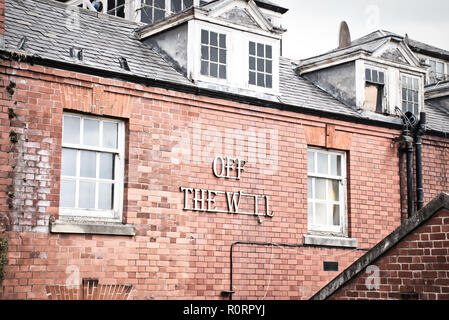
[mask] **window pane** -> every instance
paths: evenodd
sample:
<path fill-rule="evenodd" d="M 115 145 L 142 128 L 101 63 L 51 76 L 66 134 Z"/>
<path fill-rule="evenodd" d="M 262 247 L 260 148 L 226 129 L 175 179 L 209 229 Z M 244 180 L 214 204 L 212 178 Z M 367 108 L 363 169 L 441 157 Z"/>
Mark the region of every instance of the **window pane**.
<path fill-rule="evenodd" d="M 62 175 L 67 176 L 76 176 L 76 167 L 77 155 L 77 151 L 72 149 L 63 148 L 62 151 L 61 172 Z"/>
<path fill-rule="evenodd" d="M 340 206 L 338 205 L 333 205 L 333 225 L 335 226 L 339 226 L 340 224 Z"/>
<path fill-rule="evenodd" d="M 115 14 L 119 17 L 125 18 L 123 17 L 125 17 L 124 10 L 124 6 L 122 6 L 117 9 L 117 14 Z"/>
<path fill-rule="evenodd" d="M 417 90 L 415 91 L 419 90 L 418 79 L 413 79 L 413 90 Z"/>
<path fill-rule="evenodd" d="M 95 152 L 87 151 L 79 151 L 81 152 L 80 157 L 80 176 L 82 177 L 95 178 L 96 176 L 96 154 Z"/>
<path fill-rule="evenodd" d="M 184 8 L 188 8 L 193 6 L 193 0 L 186 0 L 182 1 L 184 2 Z"/>
<path fill-rule="evenodd" d="M 158 9 L 154 9 L 154 22 L 157 22 L 163 19 L 164 19 L 165 15 L 165 11 L 163 10 Z"/>
<path fill-rule="evenodd" d="M 117 148 L 118 146 L 118 125 L 117 123 L 109 122 L 103 122 L 103 146 L 109 148 Z"/>
<path fill-rule="evenodd" d="M 337 180 L 327 180 L 329 181 L 328 186 L 329 184 L 329 200 L 334 201 L 339 201 L 339 193 L 340 189 L 339 186 L 339 181 Z"/>
<path fill-rule="evenodd" d="M 331 165 L 331 175 L 341 176 L 341 156 L 339 155 L 332 154 L 330 155 Z"/>
<path fill-rule="evenodd" d="M 220 49 L 219 52 L 219 62 L 223 64 L 226 64 L 226 50 Z"/>
<path fill-rule="evenodd" d="M 219 47 L 222 48 L 226 48 L 226 35 L 224 34 L 220 34 L 219 37 Z"/>
<path fill-rule="evenodd" d="M 328 154 L 317 152 L 317 172 L 323 174 L 328 174 Z"/>
<path fill-rule="evenodd" d="M 249 72 L 249 84 L 255 85 L 256 83 L 256 76 L 255 72 Z"/>
<path fill-rule="evenodd" d="M 256 63 L 255 60 L 256 62 L 255 58 L 250 56 L 249 59 L 249 69 L 251 70 L 255 70 L 256 66 L 255 68 Z"/>
<path fill-rule="evenodd" d="M 165 0 L 154 0 L 154 3 L 155 7 L 163 9 L 165 9 Z"/>
<path fill-rule="evenodd" d="M 257 43 L 257 56 L 260 57 L 264 57 L 264 45 L 262 44 Z"/>
<path fill-rule="evenodd" d="M 71 207 L 71 208 L 75 207 L 75 194 L 76 182 L 73 180 L 67 180 L 63 179 L 61 180 L 60 193 L 60 207 Z"/>
<path fill-rule="evenodd" d="M 384 72 L 379 72 L 379 83 L 383 84 L 385 83 L 385 79 Z"/>
<path fill-rule="evenodd" d="M 366 69 L 365 72 L 366 81 L 371 81 L 371 69 Z"/>
<path fill-rule="evenodd" d="M 308 172 L 313 173 L 315 172 L 315 162 L 314 158 L 315 152 L 309 151 L 308 154 Z"/>
<path fill-rule="evenodd" d="M 436 61 L 432 60 L 430 60 L 430 67 L 431 71 L 436 72 Z"/>
<path fill-rule="evenodd" d="M 219 47 L 218 46 L 218 34 L 214 32 L 210 32 L 210 45 L 215 46 Z"/>
<path fill-rule="evenodd" d="M 213 47 L 210 47 L 210 61 L 213 62 L 218 62 L 218 49 Z"/>
<path fill-rule="evenodd" d="M 96 120 L 85 119 L 84 122 L 84 133 L 83 144 L 93 146 L 98 146 L 99 144 L 99 122 L 100 121 Z"/>
<path fill-rule="evenodd" d="M 201 43 L 204 44 L 209 44 L 209 32 L 205 30 L 201 30 Z"/>
<path fill-rule="evenodd" d="M 264 72 L 264 59 L 259 59 L 261 58 L 257 59 L 257 71 L 262 72 Z"/>
<path fill-rule="evenodd" d="M 95 182 L 90 182 L 80 181 L 79 186 L 79 208 L 91 209 L 95 209 Z"/>
<path fill-rule="evenodd" d="M 203 75 L 207 75 L 205 76 L 209 75 L 209 63 L 205 61 L 201 61 L 201 74 Z"/>
<path fill-rule="evenodd" d="M 271 74 L 272 72 L 272 61 L 270 60 L 266 60 L 266 70 L 265 68 L 266 73 L 267 73 Z"/>
<path fill-rule="evenodd" d="M 327 179 L 325 179 L 315 178 L 315 199 L 326 200 L 327 196 L 326 198 Z"/>
<path fill-rule="evenodd" d="M 209 60 L 209 47 L 204 45 L 202 45 L 201 48 L 201 59 L 205 60 Z"/>
<path fill-rule="evenodd" d="M 374 82 L 378 82 L 378 72 L 375 70 L 373 70 L 372 73 L 372 81 Z"/>
<path fill-rule="evenodd" d="M 272 88 L 272 77 L 271 75 L 267 75 L 266 78 L 266 87 L 268 88 Z"/>
<path fill-rule="evenodd" d="M 111 183 L 99 183 L 99 200 L 98 207 L 99 209 L 108 210 L 112 210 L 113 208 L 113 184 Z"/>
<path fill-rule="evenodd" d="M 403 101 L 407 100 L 407 89 L 403 88 L 402 91 L 402 99 Z"/>
<path fill-rule="evenodd" d="M 171 0 L 171 11 L 175 13 L 181 11 L 181 0 Z"/>
<path fill-rule="evenodd" d="M 210 66 L 210 76 L 213 77 L 218 77 L 218 65 L 214 63 L 211 63 Z"/>
<path fill-rule="evenodd" d="M 444 72 L 444 64 L 440 62 L 437 62 L 436 67 L 436 72 L 440 74 L 443 74 Z"/>
<path fill-rule="evenodd" d="M 219 78 L 221 79 L 225 79 L 227 78 L 227 74 L 226 67 L 225 65 L 220 65 L 219 68 Z"/>
<path fill-rule="evenodd" d="M 253 42 L 249 42 L 249 53 L 250 55 L 254 55 L 254 56 L 256 55 L 255 48 L 255 43 Z"/>
<path fill-rule="evenodd" d="M 257 85 L 263 87 L 265 86 L 264 80 L 264 76 L 263 73 L 257 73 Z"/>
<path fill-rule="evenodd" d="M 113 154 L 109 153 L 101 153 L 100 156 L 100 168 L 99 166 L 100 172 L 100 179 L 114 179 L 114 161 L 115 157 Z"/>
<path fill-rule="evenodd" d="M 265 57 L 271 59 L 272 57 L 272 47 L 270 45 L 266 45 L 266 53 Z"/>
<path fill-rule="evenodd" d="M 63 143 L 68 143 L 79 144 L 80 142 L 80 118 L 76 117 L 68 116 L 64 116 L 63 125 Z"/>
<path fill-rule="evenodd" d="M 327 205 L 323 204 L 316 203 L 315 206 L 315 224 L 320 225 L 326 225 L 327 223 Z"/>
<path fill-rule="evenodd" d="M 153 22 L 152 8 L 147 7 L 143 7 L 141 11 L 141 22 L 149 24 L 152 24 Z"/>

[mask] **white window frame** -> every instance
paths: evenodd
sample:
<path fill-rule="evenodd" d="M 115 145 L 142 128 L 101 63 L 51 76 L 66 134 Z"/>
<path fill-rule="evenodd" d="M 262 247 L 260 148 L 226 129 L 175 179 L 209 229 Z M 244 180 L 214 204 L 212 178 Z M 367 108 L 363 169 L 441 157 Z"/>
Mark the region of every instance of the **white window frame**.
<path fill-rule="evenodd" d="M 75 197 L 75 204 L 77 204 L 79 199 L 79 184 L 80 180 L 91 180 L 101 184 L 102 179 L 98 178 L 84 178 L 80 179 L 80 151 L 89 151 L 111 153 L 115 154 L 114 182 L 113 201 L 113 210 L 89 209 L 84 209 L 60 206 L 59 213 L 61 217 L 81 217 L 89 219 L 101 219 L 112 220 L 120 223 L 122 219 L 123 207 L 124 177 L 124 169 L 125 129 L 125 124 L 123 121 L 110 118 L 66 112 L 63 112 L 63 123 L 64 121 L 64 116 L 77 117 L 81 119 L 100 120 L 99 137 L 99 145 L 102 146 L 103 132 L 103 122 L 112 122 L 118 124 L 117 141 L 117 149 L 108 148 L 83 145 L 83 128 L 84 120 L 80 124 L 80 144 L 66 143 L 62 142 L 61 147 L 71 149 L 78 150 L 77 155 L 76 176 L 63 176 L 61 171 L 61 179 L 76 180 Z M 97 155 L 96 160 L 96 177 L 99 177 L 99 158 Z M 98 188 L 96 188 L 95 203 L 98 203 Z M 62 148 L 61 150 L 61 162 L 62 160 Z M 109 180 L 104 182 L 110 182 Z"/>
<path fill-rule="evenodd" d="M 434 84 L 439 82 L 440 81 L 448 80 L 449 78 L 449 63 L 443 60 L 433 59 L 427 59 L 427 64 L 431 65 L 431 62 L 435 63 L 435 65 L 438 63 L 443 65 L 443 72 L 442 74 L 438 73 L 438 75 L 442 76 L 442 79 L 438 79 L 437 76 L 436 69 L 435 72 L 429 67 L 428 78 L 427 84 Z M 433 75 L 436 80 L 437 81 L 431 81 L 432 76 L 433 72 L 435 74 Z"/>
<path fill-rule="evenodd" d="M 210 78 L 222 81 L 227 81 L 229 69 L 228 64 L 228 60 L 229 52 L 228 50 L 229 34 L 206 28 L 201 28 L 200 35 L 200 76 Z M 210 43 L 210 35 L 212 32 L 217 34 L 217 56 L 218 60 L 216 64 L 217 64 L 217 77 L 210 75 L 210 64 L 215 62 L 210 61 L 210 47 L 214 47 Z M 208 42 L 207 46 L 209 49 L 209 59 L 207 60 L 202 59 L 202 46 L 207 45 L 202 43 L 202 39 L 201 39 L 203 30 L 204 31 L 208 32 Z M 225 47 L 224 49 L 226 53 L 226 59 L 225 63 L 220 63 L 220 50 L 223 50 L 223 48 L 220 48 L 220 35 L 225 35 Z M 203 61 L 207 61 L 209 64 L 209 75 L 205 75 L 201 73 L 201 66 Z M 226 77 L 222 78 L 220 76 L 220 65 L 224 65 L 226 69 Z"/>
<path fill-rule="evenodd" d="M 316 153 L 322 153 L 328 155 L 336 155 L 341 156 L 341 176 L 331 175 L 330 164 L 331 162 L 328 157 L 328 170 L 329 174 L 311 173 L 307 168 L 308 186 L 309 190 L 309 179 L 312 179 L 312 198 L 309 198 L 309 191 L 308 194 L 308 232 L 311 234 L 321 234 L 341 236 L 346 237 L 348 236 L 347 223 L 347 173 L 346 162 L 347 154 L 343 151 L 331 150 L 320 148 L 309 147 L 307 150 L 307 162 L 309 157 L 309 152 L 314 152 L 314 167 L 317 172 L 317 157 Z M 316 203 L 320 203 L 328 205 L 332 204 L 339 205 L 340 211 L 340 225 L 336 226 L 328 224 L 324 225 L 316 224 L 314 220 L 315 216 L 314 208 Z M 315 199 L 315 183 L 313 182 L 315 178 L 320 178 L 328 180 L 339 180 L 339 201 L 323 200 L 319 200 Z M 328 206 L 327 219 L 330 215 L 330 210 L 331 206 Z M 326 186 L 326 197 L 327 199 L 328 188 Z M 312 204 L 312 210 L 309 209 Z"/>
<path fill-rule="evenodd" d="M 375 66 L 369 64 L 365 64 L 364 68 L 365 67 L 363 75 L 365 80 L 365 83 L 364 90 L 366 90 L 366 84 L 369 83 L 380 85 L 383 85 L 382 104 L 382 113 L 387 112 L 388 112 L 388 87 L 389 89 L 388 82 L 388 70 L 386 69 Z M 366 70 L 369 69 L 372 71 L 382 72 L 384 75 L 384 82 L 382 83 L 378 81 L 379 82 L 376 82 L 372 80 L 367 80 L 366 77 Z M 366 100 L 366 91 L 364 91 L 364 96 Z"/>
<path fill-rule="evenodd" d="M 273 84 L 274 78 L 274 70 L 273 72 L 274 64 L 273 49 L 274 49 L 272 45 L 267 43 L 253 40 L 248 40 L 248 78 L 247 80 L 250 87 L 254 87 L 263 88 L 269 90 L 273 89 L 274 83 Z M 257 58 L 258 60 L 257 49 L 258 45 L 263 45 L 264 49 L 264 56 L 259 58 L 263 58 L 264 63 L 264 70 L 265 71 L 261 72 L 257 70 Z M 258 74 L 263 74 L 264 78 L 264 83 L 266 83 L 266 77 L 267 75 L 271 76 L 271 87 L 267 87 L 266 85 L 262 86 L 258 85 L 257 82 Z M 249 59 L 252 56 L 255 60 L 255 70 L 250 70 Z M 267 73 L 265 69 L 267 68 L 265 64 L 267 60 L 271 60 L 271 73 Z M 251 72 L 255 73 L 255 80 L 256 84 L 251 84 L 250 82 L 249 73 Z M 250 42 L 255 44 L 255 54 L 253 55 L 249 53 Z M 271 51 L 271 58 L 266 58 L 266 47 L 270 45 Z"/>
<path fill-rule="evenodd" d="M 190 79 L 196 82 L 200 86 L 216 90 L 224 90 L 252 96 L 264 97 L 265 94 L 274 95 L 279 95 L 279 80 L 280 44 L 278 39 L 263 36 L 216 24 L 205 21 L 195 20 L 188 21 L 188 29 L 189 35 L 188 48 L 187 73 Z M 201 29 L 212 31 L 226 35 L 227 65 L 227 79 L 214 78 L 201 75 Z M 249 41 L 261 43 L 272 46 L 272 88 L 261 87 L 254 85 L 249 85 Z"/>
<path fill-rule="evenodd" d="M 407 77 L 418 81 L 418 110 L 417 114 L 414 115 L 417 117 L 422 109 L 421 95 L 422 91 L 422 82 L 421 84 L 422 79 L 420 77 L 407 73 L 402 73 L 401 71 L 400 75 L 399 84 L 400 82 L 399 88 L 400 92 L 399 90 L 400 96 L 399 94 L 400 107 L 401 109 L 404 113 L 411 110 L 408 110 L 408 105 L 406 111 L 404 111 L 403 106 L 403 77 Z M 411 112 L 414 113 L 414 111 Z"/>

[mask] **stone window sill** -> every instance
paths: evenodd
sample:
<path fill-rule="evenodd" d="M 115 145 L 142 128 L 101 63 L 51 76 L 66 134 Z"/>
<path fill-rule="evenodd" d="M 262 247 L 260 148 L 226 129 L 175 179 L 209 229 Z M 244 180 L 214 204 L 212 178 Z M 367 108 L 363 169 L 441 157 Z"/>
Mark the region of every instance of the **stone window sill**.
<path fill-rule="evenodd" d="M 335 247 L 352 248 L 357 248 L 358 244 L 357 239 L 353 238 L 341 237 L 326 235 L 316 235 L 308 234 L 304 236 L 304 245 L 323 246 Z"/>
<path fill-rule="evenodd" d="M 67 221 L 57 220 L 50 224 L 50 232 L 55 233 L 82 234 L 96 234 L 107 235 L 130 236 L 135 236 L 136 233 L 134 225 L 130 224 L 113 223 L 111 222 L 105 223 L 85 222 Z"/>

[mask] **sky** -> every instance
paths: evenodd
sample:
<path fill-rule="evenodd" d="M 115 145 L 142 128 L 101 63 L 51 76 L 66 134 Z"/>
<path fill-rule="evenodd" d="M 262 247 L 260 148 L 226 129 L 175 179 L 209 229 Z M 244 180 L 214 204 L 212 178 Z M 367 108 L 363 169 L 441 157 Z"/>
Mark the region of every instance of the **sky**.
<path fill-rule="evenodd" d="M 449 51 L 449 0 L 443 0 L 299 0 L 270 0 L 273 2 L 290 10 L 283 17 L 283 27 L 288 30 L 283 36 L 283 56 L 294 59 L 303 59 L 324 53 L 337 47 L 340 24 L 343 20 L 347 22 L 353 40 L 379 29 L 390 31 L 400 35 L 408 34 L 411 39 L 423 42 Z"/>

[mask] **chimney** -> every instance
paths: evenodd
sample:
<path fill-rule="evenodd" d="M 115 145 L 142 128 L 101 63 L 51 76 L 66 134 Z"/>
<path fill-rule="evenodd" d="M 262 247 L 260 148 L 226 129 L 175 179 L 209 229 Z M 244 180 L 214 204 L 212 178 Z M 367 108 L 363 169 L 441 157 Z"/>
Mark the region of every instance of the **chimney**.
<path fill-rule="evenodd" d="M 351 38 L 349 28 L 346 22 L 344 21 L 342 21 L 340 25 L 339 36 L 339 49 L 342 49 L 346 47 L 350 46 L 351 42 Z"/>

